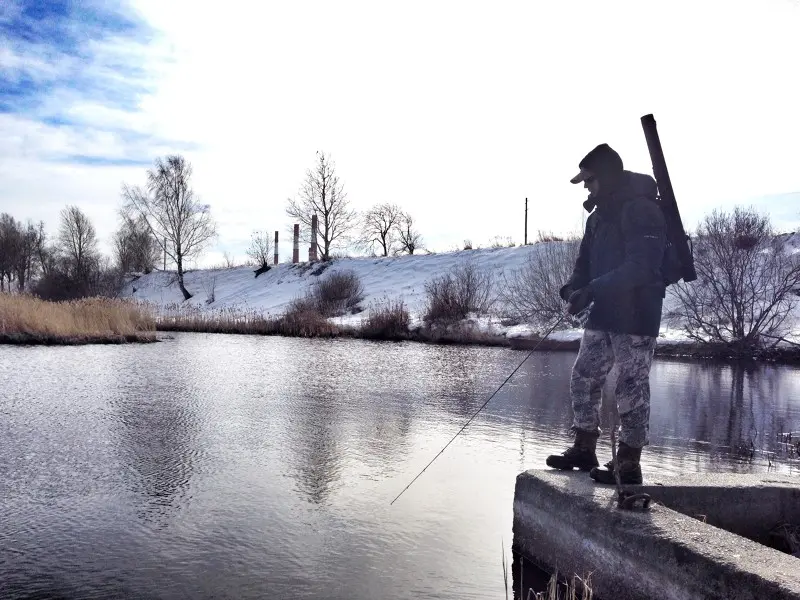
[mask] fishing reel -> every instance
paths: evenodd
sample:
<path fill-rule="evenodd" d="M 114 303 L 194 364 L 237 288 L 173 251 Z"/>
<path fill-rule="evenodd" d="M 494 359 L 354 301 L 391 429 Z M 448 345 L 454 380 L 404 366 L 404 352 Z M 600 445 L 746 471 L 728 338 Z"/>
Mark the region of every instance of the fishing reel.
<path fill-rule="evenodd" d="M 594 302 L 591 303 L 575 315 L 571 315 L 571 318 L 576 321 L 579 328 L 584 329 L 588 321 L 590 312 Z"/>

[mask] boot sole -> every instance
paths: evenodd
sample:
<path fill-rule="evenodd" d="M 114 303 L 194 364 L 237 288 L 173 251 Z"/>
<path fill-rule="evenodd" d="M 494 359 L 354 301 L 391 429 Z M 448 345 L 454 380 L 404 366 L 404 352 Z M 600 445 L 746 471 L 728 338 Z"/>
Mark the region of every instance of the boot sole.
<path fill-rule="evenodd" d="M 613 473 L 612 476 L 612 481 L 602 481 L 595 477 L 590 475 L 592 480 L 599 485 L 616 485 L 616 481 L 613 478 Z M 621 479 L 621 485 L 643 485 L 643 480 L 630 481 L 626 481 L 623 479 Z"/>

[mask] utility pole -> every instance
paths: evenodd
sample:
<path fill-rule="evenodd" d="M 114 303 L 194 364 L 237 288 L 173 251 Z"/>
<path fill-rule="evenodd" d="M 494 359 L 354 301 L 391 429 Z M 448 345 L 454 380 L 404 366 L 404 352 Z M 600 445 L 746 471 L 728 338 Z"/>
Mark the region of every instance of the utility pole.
<path fill-rule="evenodd" d="M 167 239 L 165 235 L 164 239 L 164 243 L 163 246 L 164 250 L 163 261 L 163 270 L 166 271 L 166 262 L 167 256 L 166 249 Z"/>
<path fill-rule="evenodd" d="M 528 232 L 528 200 L 526 196 L 525 201 L 525 219 L 524 240 L 524 245 L 527 245 L 528 241 L 527 230 Z"/>

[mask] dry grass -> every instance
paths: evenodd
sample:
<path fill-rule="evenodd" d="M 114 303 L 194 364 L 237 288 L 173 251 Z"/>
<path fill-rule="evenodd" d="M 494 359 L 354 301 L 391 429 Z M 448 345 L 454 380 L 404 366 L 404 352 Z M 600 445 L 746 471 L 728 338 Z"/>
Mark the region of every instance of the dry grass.
<path fill-rule="evenodd" d="M 508 340 L 501 336 L 482 331 L 467 324 L 455 323 L 444 326 L 429 324 L 413 331 L 409 329 L 410 319 L 407 308 L 402 301 L 388 301 L 373 305 L 360 327 L 353 327 L 331 323 L 318 309 L 313 295 L 295 299 L 283 315 L 274 317 L 256 311 L 233 308 L 209 309 L 178 304 L 168 305 L 159 311 L 153 306 L 157 330 L 203 333 L 245 334 L 264 335 L 282 335 L 290 337 L 349 337 L 391 341 L 406 340 L 437 344 L 468 344 L 494 346 L 508 346 Z"/>
<path fill-rule="evenodd" d="M 340 333 L 339 328 L 329 322 L 320 311 L 316 302 L 309 298 L 295 299 L 278 322 L 280 334 L 295 337 L 333 337 Z"/>
<path fill-rule="evenodd" d="M 359 331 L 359 336 L 369 339 L 392 340 L 406 340 L 410 337 L 409 329 L 410 317 L 405 304 L 401 301 L 389 301 L 379 305 L 371 307 L 367 318 L 363 323 Z"/>
<path fill-rule="evenodd" d="M 591 585 L 590 577 L 583 579 L 577 576 L 573 576 L 572 579 L 563 584 L 559 583 L 557 572 L 551 576 L 548 583 L 547 590 L 536 594 L 532 589 L 528 590 L 527 598 L 535 600 L 592 600 L 593 596 Z"/>
<path fill-rule="evenodd" d="M 163 310 L 157 313 L 156 319 L 157 329 L 164 331 L 199 332 L 204 333 L 253 334 L 269 335 L 278 333 L 277 328 L 277 319 L 271 318 L 253 310 L 246 310 L 227 308 L 212 310 L 178 304 L 166 305 Z"/>
<path fill-rule="evenodd" d="M 534 589 L 529 587 L 526 594 L 522 577 L 524 559 L 520 558 L 520 566 L 519 597 L 528 600 L 593 600 L 593 593 L 590 574 L 584 578 L 575 575 L 564 583 L 560 583 L 558 571 L 552 574 L 545 591 L 537 593 Z M 502 562 L 506 599 L 509 597 L 508 583 L 509 577 L 509 567 L 504 547 L 502 557 Z"/>
<path fill-rule="evenodd" d="M 173 331 L 203 333 L 245 334 L 262 335 L 283 335 L 291 337 L 328 337 L 348 333 L 332 324 L 317 310 L 313 301 L 305 298 L 293 300 L 285 313 L 279 317 L 273 317 L 256 311 L 233 308 L 224 308 L 213 310 L 177 304 L 167 306 L 157 316 L 157 329 L 164 331 Z"/>
<path fill-rule="evenodd" d="M 132 302 L 102 298 L 90 298 L 67 302 L 50 302 L 26 295 L 16 295 L 0 294 L 0 339 L 6 343 L 76 343 L 99 342 L 150 341 L 155 339 L 156 323 L 150 311 L 140 305 Z"/>

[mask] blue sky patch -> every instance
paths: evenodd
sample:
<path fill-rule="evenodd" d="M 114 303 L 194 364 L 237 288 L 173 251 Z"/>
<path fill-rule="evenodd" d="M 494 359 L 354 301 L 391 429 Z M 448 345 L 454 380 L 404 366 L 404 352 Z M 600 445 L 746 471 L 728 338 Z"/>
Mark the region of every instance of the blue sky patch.
<path fill-rule="evenodd" d="M 90 166 L 139 166 L 147 168 L 152 166 L 153 160 L 149 160 L 140 158 L 109 158 L 87 155 L 76 154 L 64 157 L 65 161 L 71 163 Z"/>
<path fill-rule="evenodd" d="M 109 132 L 119 135 L 126 142 L 133 141 L 130 152 L 147 152 L 147 147 L 162 141 L 148 132 L 131 132 L 122 124 L 117 128 L 92 123 L 90 118 L 77 121 L 70 117 L 70 109 L 81 104 L 91 104 L 128 112 L 137 112 L 142 98 L 155 90 L 148 72 L 146 46 L 156 38 L 153 29 L 126 4 L 96 0 L 0 0 L 0 34 L 8 58 L 0 67 L 0 112 L 57 127 L 67 127 L 80 133 Z M 65 151 L 63 156 L 43 158 L 86 164 L 150 164 L 156 156 L 133 156 L 122 159 L 107 159 L 101 156 L 91 157 Z"/>

